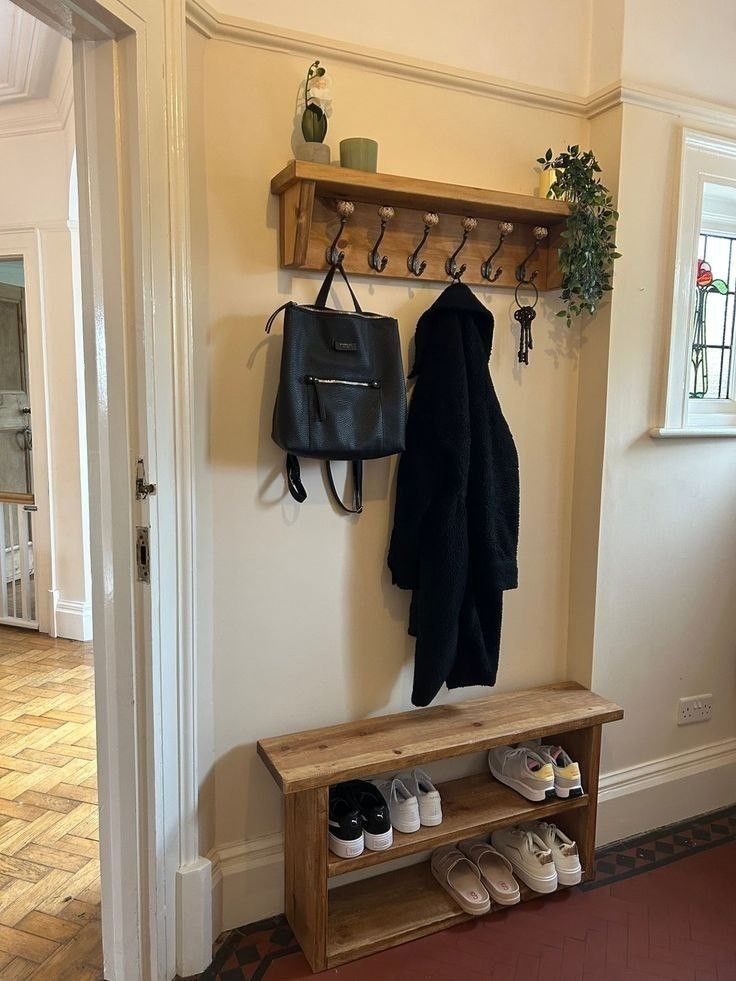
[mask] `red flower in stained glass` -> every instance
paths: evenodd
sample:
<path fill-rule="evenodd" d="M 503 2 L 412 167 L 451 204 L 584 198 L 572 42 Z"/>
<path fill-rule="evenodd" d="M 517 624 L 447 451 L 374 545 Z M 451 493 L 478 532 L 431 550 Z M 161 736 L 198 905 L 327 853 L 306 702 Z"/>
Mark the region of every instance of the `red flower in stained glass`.
<path fill-rule="evenodd" d="M 696 281 L 698 286 L 707 287 L 713 282 L 713 276 L 710 264 L 704 260 L 698 260 L 697 267 L 697 274 Z"/>

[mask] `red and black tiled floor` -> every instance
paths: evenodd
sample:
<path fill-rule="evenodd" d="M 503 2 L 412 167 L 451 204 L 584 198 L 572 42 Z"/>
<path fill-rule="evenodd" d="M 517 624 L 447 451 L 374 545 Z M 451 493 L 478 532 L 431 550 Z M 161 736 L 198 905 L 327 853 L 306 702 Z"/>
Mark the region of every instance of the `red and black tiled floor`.
<path fill-rule="evenodd" d="M 457 926 L 431 936 L 371 956 L 326 973 L 346 981 L 554 981 L 736 981 L 736 811 L 736 807 L 603 849 L 597 856 L 596 880 L 578 888 Z M 313 976 L 283 916 L 226 933 L 211 965 L 199 981 L 300 981 Z"/>

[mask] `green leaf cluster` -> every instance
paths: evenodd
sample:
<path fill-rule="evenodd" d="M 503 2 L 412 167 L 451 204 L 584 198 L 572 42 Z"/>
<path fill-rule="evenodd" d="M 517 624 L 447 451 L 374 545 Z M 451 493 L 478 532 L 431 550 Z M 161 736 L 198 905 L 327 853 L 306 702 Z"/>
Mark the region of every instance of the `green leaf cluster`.
<path fill-rule="evenodd" d="M 567 200 L 570 206 L 570 215 L 561 236 L 559 262 L 562 275 L 562 308 L 556 316 L 565 317 L 569 327 L 573 319 L 585 311 L 594 314 L 605 293 L 612 289 L 613 262 L 621 256 L 616 250 L 615 236 L 618 213 L 614 207 L 612 196 L 599 177 L 601 169 L 592 151 L 580 151 L 579 145 L 572 145 L 555 157 L 550 147 L 537 161 L 545 171 L 551 169 L 556 172 L 556 179 L 549 189 L 548 197 Z"/>
<path fill-rule="evenodd" d="M 327 118 L 321 107 L 314 104 L 309 104 L 303 113 L 301 125 L 302 132 L 306 141 L 309 142 L 322 143 L 325 138 L 327 130 Z"/>
<path fill-rule="evenodd" d="M 304 85 L 304 99 L 306 107 L 302 116 L 301 129 L 306 142 L 322 143 L 326 137 L 328 122 L 327 117 L 321 107 L 309 101 L 309 84 L 312 78 L 325 76 L 325 69 L 320 64 L 318 59 L 309 66 Z"/>

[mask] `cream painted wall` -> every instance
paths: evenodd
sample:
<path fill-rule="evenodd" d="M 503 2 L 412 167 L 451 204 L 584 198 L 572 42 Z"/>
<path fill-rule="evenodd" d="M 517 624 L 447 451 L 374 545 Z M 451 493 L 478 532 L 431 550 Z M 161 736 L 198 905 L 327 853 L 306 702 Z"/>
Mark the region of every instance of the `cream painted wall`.
<path fill-rule="evenodd" d="M 378 461 L 367 464 L 366 511 L 359 520 L 344 519 L 330 507 L 316 464 L 303 465 L 310 500 L 300 507 L 284 496 L 283 455 L 269 438 L 281 340 L 280 324 L 268 339 L 262 329 L 269 312 L 288 298 L 314 298 L 319 279 L 277 269 L 277 203 L 268 193 L 269 180 L 289 158 L 294 95 L 305 66 L 303 58 L 222 42 L 205 42 L 191 32 L 190 77 L 198 390 L 205 497 L 211 494 L 211 510 L 200 501 L 201 553 L 212 556 L 212 676 L 214 747 L 204 753 L 202 830 L 215 849 L 275 834 L 281 824 L 279 792 L 255 753 L 255 740 L 265 736 L 409 707 L 413 648 L 406 632 L 409 597 L 392 587 L 384 562 L 391 520 L 394 462 Z M 554 319 L 554 306 L 540 301 L 532 369 L 518 369 L 510 291 L 479 291 L 497 318 L 492 374 L 520 451 L 523 485 L 520 553 L 521 589 L 507 595 L 499 689 L 511 689 L 563 678 L 566 673 L 569 544 L 579 336 Z M 487 99 L 378 76 L 342 64 L 337 74 L 337 95 L 329 143 L 360 130 L 378 137 L 382 170 L 531 193 L 536 185 L 534 158 L 548 146 L 584 139 L 586 124 L 577 117 L 517 107 Z M 400 321 L 405 357 L 418 316 L 440 292 L 439 285 L 355 281 L 363 305 L 395 314 Z M 241 895 L 227 900 L 223 923 L 238 923 L 245 901 Z M 464 689 L 451 697 L 466 698 L 478 692 Z"/>
<path fill-rule="evenodd" d="M 731 521 L 736 480 L 736 457 L 731 441 L 701 440 L 655 441 L 648 434 L 649 427 L 660 424 L 662 385 L 670 326 L 677 188 L 681 123 L 671 115 L 626 105 L 623 110 L 618 239 L 622 255 L 616 275 L 612 304 L 593 670 L 593 685 L 626 706 L 626 724 L 612 727 L 604 745 L 603 770 L 616 770 L 646 760 L 668 757 L 705 744 L 736 738 L 736 662 L 734 658 L 736 571 L 736 532 Z M 676 726 L 677 700 L 684 695 L 714 692 L 714 720 L 705 726 Z M 665 804 L 665 821 L 714 806 L 719 802 L 701 797 L 700 805 L 683 793 L 678 816 Z M 644 820 L 630 810 L 611 829 L 631 833 L 630 822 Z M 656 800 L 650 802 L 650 821 L 657 821 Z"/>
<path fill-rule="evenodd" d="M 574 676 L 624 704 L 627 719 L 605 733 L 603 768 L 607 781 L 600 813 L 601 841 L 628 834 L 726 802 L 731 771 L 722 766 L 695 777 L 676 768 L 707 744 L 728 747 L 736 736 L 732 608 L 734 536 L 727 527 L 734 464 L 729 443 L 654 443 L 646 433 L 657 417 L 668 327 L 678 114 L 624 105 L 583 120 L 579 115 L 542 111 L 358 70 L 346 60 L 334 66 L 336 101 L 328 142 L 360 132 L 380 140 L 380 170 L 533 193 L 533 161 L 541 148 L 579 141 L 594 148 L 604 166 L 607 183 L 620 194 L 620 261 L 613 296 L 591 323 L 570 333 L 551 317 L 555 305 L 545 301 L 535 324 L 536 349 L 528 372 L 517 369 L 508 291 L 481 291 L 498 320 L 492 374 L 519 446 L 522 470 L 521 588 L 506 599 L 500 690 Z M 408 707 L 413 648 L 405 634 L 407 598 L 391 587 L 384 565 L 395 467 L 379 462 L 367 466 L 367 512 L 356 522 L 332 513 L 316 465 L 304 466 L 310 500 L 300 508 L 283 495 L 281 454 L 269 439 L 281 330 L 266 339 L 261 331 L 267 314 L 283 300 L 313 298 L 318 280 L 277 269 L 277 204 L 268 196 L 268 180 L 289 159 L 294 95 L 308 58 L 232 42 L 207 41 L 191 30 L 189 55 L 198 405 L 199 571 L 212 588 L 200 591 L 202 807 L 203 848 L 210 846 L 221 881 L 217 927 L 234 925 L 280 909 L 280 798 L 254 751 L 257 737 Z M 430 42 L 420 51 L 393 20 L 362 24 L 352 7 L 341 30 L 346 41 L 405 51 L 534 85 L 589 93 L 622 78 L 704 97 L 693 63 L 712 81 L 718 75 L 697 31 L 657 34 L 641 2 L 591 2 L 589 39 L 571 45 L 574 68 L 564 82 L 545 61 L 528 59 L 522 76 L 510 61 L 462 61 L 446 23 L 438 34 L 435 3 L 423 11 Z M 418 315 L 438 293 L 436 285 L 386 282 L 356 284 L 362 302 L 399 317 L 405 353 Z M 706 690 L 718 693 L 713 723 L 681 729 L 674 724 L 677 698 Z M 318 10 L 302 23 L 292 3 L 269 7 L 269 20 L 299 30 L 335 35 Z M 231 14 L 259 16 L 248 0 L 221 0 Z M 673 53 L 685 49 L 692 54 L 675 73 Z M 650 790 L 634 794 L 644 770 Z M 495 56 L 497 31 L 486 50 Z"/>
<path fill-rule="evenodd" d="M 218 0 L 213 6 L 223 13 L 325 38 L 338 38 L 342 41 L 493 76 L 512 82 L 579 95 L 586 94 L 591 8 L 591 0 L 559 0 L 552 6 L 544 0 L 528 0 L 522 11 L 513 4 L 488 3 L 484 0 L 468 0 L 457 11 L 433 0 L 421 4 L 374 0 L 370 3 L 308 5 L 289 0 L 271 0 L 266 13 L 260 0 Z"/>
<path fill-rule="evenodd" d="M 589 43 L 587 48 L 588 62 L 587 83 L 585 87 L 585 95 L 591 95 L 619 82 L 621 74 L 625 6 L 625 0 L 591 0 L 590 29 Z"/>
<path fill-rule="evenodd" d="M 42 299 L 46 322 L 47 392 L 50 422 L 48 432 L 52 504 L 53 552 L 55 559 L 54 580 L 59 604 L 57 626 L 60 635 L 82 639 L 91 638 L 86 481 L 81 479 L 78 368 L 76 347 L 73 284 L 73 234 L 69 227 L 70 173 L 73 142 L 73 122 L 71 118 L 64 130 L 0 139 L 0 169 L 4 177 L 0 188 L 0 229 L 36 228 L 42 260 Z"/>
<path fill-rule="evenodd" d="M 736 76 L 733 70 L 733 40 L 736 35 L 736 6 L 728 0 L 701 0 L 697 4 L 686 0 L 625 0 L 625 35 L 621 75 L 626 83 L 639 83 L 656 88 L 667 89 L 679 94 L 736 107 Z"/>

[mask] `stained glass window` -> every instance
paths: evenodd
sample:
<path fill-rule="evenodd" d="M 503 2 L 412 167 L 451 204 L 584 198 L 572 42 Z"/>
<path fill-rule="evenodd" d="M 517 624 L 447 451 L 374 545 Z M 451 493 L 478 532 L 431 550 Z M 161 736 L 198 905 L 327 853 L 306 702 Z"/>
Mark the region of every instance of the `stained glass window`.
<path fill-rule="evenodd" d="M 699 257 L 695 287 L 696 296 L 689 393 L 690 399 L 726 399 L 732 397 L 732 364 L 736 318 L 736 237 L 701 233 L 699 241 Z"/>

